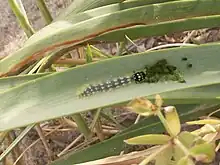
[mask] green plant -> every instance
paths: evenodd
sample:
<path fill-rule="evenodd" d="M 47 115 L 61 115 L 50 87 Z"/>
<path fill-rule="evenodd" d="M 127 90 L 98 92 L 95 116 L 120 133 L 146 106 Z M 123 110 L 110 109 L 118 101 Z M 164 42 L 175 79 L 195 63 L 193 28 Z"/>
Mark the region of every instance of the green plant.
<path fill-rule="evenodd" d="M 184 106 L 177 111 L 186 110 L 183 116 L 193 119 L 212 111 L 219 105 L 213 105 L 214 109 L 205 107 L 205 110 L 193 111 L 193 106 L 201 104 L 211 104 L 219 103 L 219 86 L 220 82 L 219 73 L 219 43 L 215 43 L 200 45 L 186 44 L 180 43 L 178 48 L 174 48 L 154 51 L 149 51 L 133 54 L 126 51 L 126 43 L 130 42 L 135 45 L 132 40 L 145 37 L 163 35 L 186 30 L 216 27 L 220 25 L 220 0 L 188 0 L 180 1 L 156 0 L 152 1 L 140 0 L 131 1 L 113 0 L 104 1 L 100 0 L 76 0 L 62 13 L 52 21 L 44 2 L 39 0 L 38 5 L 48 25 L 35 33 L 28 21 L 27 17 L 18 7 L 14 1 L 9 1 L 22 27 L 29 38 L 23 47 L 0 61 L 0 94 L 1 98 L 0 111 L 0 125 L 1 137 L 13 129 L 29 125 L 26 131 L 38 123 L 48 120 L 70 115 L 77 123 L 79 128 L 89 140 L 94 133 L 94 127 L 101 140 L 103 140 L 102 131 L 100 127 L 100 111 L 105 107 L 124 105 L 136 97 L 146 97 L 150 100 L 154 99 L 155 94 L 160 94 L 166 105 Z M 170 65 L 177 67 L 186 83 L 178 83 L 171 81 L 165 82 L 133 84 L 107 92 L 101 92 L 87 98 L 80 99 L 77 94 L 84 85 L 95 84 L 122 76 L 131 75 L 134 71 L 145 68 L 146 65 L 151 66 L 163 59 L 167 60 Z M 67 160 L 60 159 L 55 163 L 77 163 L 117 154 L 123 149 L 122 145 L 124 140 L 134 135 L 137 136 L 142 133 L 137 128 L 131 127 L 123 133 L 119 134 L 112 138 L 113 143 L 103 142 L 107 147 L 93 152 L 98 148 L 93 148 L 71 153 Z M 120 42 L 120 46 L 117 51 L 118 55 L 126 53 L 125 57 L 115 56 L 104 53 L 93 45 L 104 42 Z M 161 121 L 172 138 L 179 135 L 179 128 L 170 129 L 162 114 L 157 111 Z M 93 123 L 89 128 L 80 113 L 91 111 L 95 112 Z M 160 123 L 153 118 L 148 129 L 140 123 L 140 130 L 151 131 L 153 126 Z M 78 49 L 80 59 L 75 59 L 70 56 L 69 51 Z M 25 134 L 21 135 L 7 153 L 19 142 Z M 66 68 L 61 73 L 57 71 L 58 65 Z M 89 153 L 87 158 L 77 157 L 77 155 L 83 155 Z M 146 115 L 152 111 L 147 111 L 143 108 Z M 114 151 L 111 147 L 120 146 Z M 187 117 L 187 112 L 193 115 Z M 72 160 L 73 156 L 79 160 Z M 186 57 L 188 61 L 181 60 Z M 1 159 L 7 154 L 3 153 Z"/>
<path fill-rule="evenodd" d="M 145 165 L 154 159 L 156 164 L 170 164 L 171 162 L 178 165 L 188 164 L 192 165 L 195 164 L 194 160 L 206 163 L 212 162 L 215 156 L 215 141 L 205 138 L 194 133 L 183 131 L 182 133 L 180 130 L 181 128 L 178 114 L 176 108 L 172 106 L 162 107 L 162 100 L 158 94 L 156 98 L 155 104 L 153 104 L 149 101 L 145 99 L 141 99 L 135 100 L 130 104 L 130 109 L 140 114 L 145 116 L 154 115 L 158 116 L 163 125 L 168 133 L 168 135 L 160 134 L 152 134 L 144 135 L 125 140 L 126 143 L 134 145 L 142 145 L 146 144 L 155 145 L 161 145 L 157 149 L 138 165 Z M 198 121 L 193 123 L 199 123 Z M 164 112 L 164 115 L 161 113 Z M 211 120 L 208 121 L 211 123 Z"/>

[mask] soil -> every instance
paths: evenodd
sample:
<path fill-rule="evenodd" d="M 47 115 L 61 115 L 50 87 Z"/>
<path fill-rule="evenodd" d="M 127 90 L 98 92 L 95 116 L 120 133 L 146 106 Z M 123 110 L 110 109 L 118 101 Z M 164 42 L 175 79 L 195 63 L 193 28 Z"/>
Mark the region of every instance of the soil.
<path fill-rule="evenodd" d="M 0 0 L 1 5 L 0 6 L 0 56 L 4 56 L 9 54 L 13 52 L 23 45 L 23 44 L 27 38 L 26 37 L 23 30 L 20 27 L 17 21 L 15 16 L 11 10 L 9 6 L 8 1 L 4 0 Z M 45 23 L 42 17 L 36 4 L 36 0 L 23 0 L 24 7 L 30 22 L 34 29 L 36 31 L 40 29 L 45 26 Z M 48 6 L 53 18 L 61 11 L 68 6 L 71 2 L 71 0 L 45 0 L 45 1 Z"/>

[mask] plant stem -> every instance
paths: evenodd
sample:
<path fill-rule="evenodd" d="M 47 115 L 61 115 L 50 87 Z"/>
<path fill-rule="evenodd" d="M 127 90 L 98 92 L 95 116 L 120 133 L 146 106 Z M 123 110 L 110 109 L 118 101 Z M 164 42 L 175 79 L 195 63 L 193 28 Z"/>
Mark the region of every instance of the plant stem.
<path fill-rule="evenodd" d="M 93 54 L 95 54 L 99 57 L 106 57 L 104 58 L 108 57 L 106 58 L 112 58 L 113 56 L 109 54 L 103 52 L 94 46 L 92 45 L 90 45 L 91 49 Z"/>
<path fill-rule="evenodd" d="M 119 47 L 116 54 L 118 56 L 122 55 L 123 51 L 124 50 L 127 43 L 127 41 L 123 41 L 119 43 Z"/>
<path fill-rule="evenodd" d="M 93 132 L 94 127 L 95 129 L 95 131 L 100 141 L 103 141 L 105 137 L 104 137 L 101 123 L 100 116 L 101 108 L 98 109 L 90 112 L 93 114 L 94 118 L 90 127 Z"/>
<path fill-rule="evenodd" d="M 45 20 L 47 24 L 50 24 L 53 20 L 53 19 L 44 1 L 45 0 L 37 0 L 37 5 L 40 10 L 41 13 Z"/>
<path fill-rule="evenodd" d="M 166 130 L 170 135 L 170 136 L 174 137 L 176 135 L 173 135 L 172 131 L 171 131 L 169 126 L 165 118 L 159 109 L 158 111 L 157 109 L 157 115 L 164 126 Z"/>
<path fill-rule="evenodd" d="M 73 120 L 75 121 L 80 132 L 84 134 L 85 138 L 89 139 L 92 133 L 91 132 L 84 119 L 81 115 L 82 114 L 75 114 L 73 115 L 72 116 Z"/>
<path fill-rule="evenodd" d="M 89 63 L 93 61 L 93 56 L 90 45 L 88 44 L 87 43 L 86 54 L 86 59 L 87 63 Z"/>
<path fill-rule="evenodd" d="M 186 156 L 189 156 L 190 154 L 189 150 L 183 145 L 181 141 L 178 140 L 180 139 L 174 138 L 174 143 L 183 151 Z"/>
<path fill-rule="evenodd" d="M 29 22 L 27 18 L 24 13 L 23 14 L 16 0 L 8 0 L 8 4 L 9 2 L 10 7 L 14 13 L 18 20 L 21 26 L 25 32 L 28 37 L 32 36 L 34 33 L 34 31 Z"/>
<path fill-rule="evenodd" d="M 35 128 L 44 146 L 46 151 L 49 158 L 50 163 L 53 159 L 52 156 L 53 158 L 52 154 L 51 150 L 50 150 L 47 142 L 44 133 L 43 135 L 43 131 L 39 124 L 36 124 Z"/>

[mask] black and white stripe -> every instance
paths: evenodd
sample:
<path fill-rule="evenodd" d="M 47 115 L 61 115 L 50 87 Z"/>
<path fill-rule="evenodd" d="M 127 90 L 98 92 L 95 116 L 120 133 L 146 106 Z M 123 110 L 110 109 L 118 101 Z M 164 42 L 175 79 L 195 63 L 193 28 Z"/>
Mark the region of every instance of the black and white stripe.
<path fill-rule="evenodd" d="M 125 76 L 127 77 L 120 77 L 116 79 L 110 80 L 107 81 L 99 84 L 91 85 L 90 85 L 83 90 L 79 95 L 83 97 L 89 96 L 99 92 L 106 92 L 116 88 L 130 84 L 132 82 L 132 78 L 129 76 Z"/>
<path fill-rule="evenodd" d="M 84 97 L 92 95 L 99 92 L 106 92 L 111 90 L 114 89 L 130 84 L 132 82 L 139 83 L 146 82 L 146 73 L 142 71 L 138 71 L 140 72 L 134 72 L 132 76 L 119 77 L 115 79 L 111 80 L 109 80 L 105 82 L 99 84 L 95 84 L 89 85 L 79 94 L 79 96 Z"/>

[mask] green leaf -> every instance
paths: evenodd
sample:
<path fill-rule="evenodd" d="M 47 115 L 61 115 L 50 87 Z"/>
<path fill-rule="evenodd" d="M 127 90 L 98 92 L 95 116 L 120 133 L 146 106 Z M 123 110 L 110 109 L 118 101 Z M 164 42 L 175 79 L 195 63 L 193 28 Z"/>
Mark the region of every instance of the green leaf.
<path fill-rule="evenodd" d="M 206 143 L 202 144 L 196 145 L 194 147 L 190 149 L 192 155 L 195 157 L 197 161 L 200 161 L 206 163 L 210 163 L 214 160 L 215 156 L 215 144 L 211 143 Z"/>
<path fill-rule="evenodd" d="M 186 0 L 182 1 L 175 1 L 163 3 L 155 5 L 145 5 L 127 9 L 126 10 L 119 8 L 117 12 L 115 11 L 111 13 L 105 14 L 85 20 L 81 22 L 74 22 L 75 17 L 71 18 L 74 20 L 63 20 L 57 21 L 47 26 L 36 33 L 28 40 L 24 47 L 7 57 L 0 61 L 0 72 L 5 73 L 10 72 L 10 75 L 16 74 L 24 70 L 25 64 L 20 62 L 26 59 L 30 63 L 42 57 L 45 52 L 60 48 L 77 45 L 83 43 L 100 35 L 110 31 L 132 26 L 136 25 L 151 24 L 156 24 L 168 21 L 172 21 L 192 17 L 217 15 L 220 14 L 219 8 L 220 6 L 220 1 L 206 0 Z M 35 55 L 29 60 L 30 55 Z M 211 8 L 213 10 L 208 10 Z"/>
<path fill-rule="evenodd" d="M 100 0 L 74 0 L 65 10 L 61 12 L 55 20 L 60 20 L 61 18 L 61 20 L 69 16 L 70 15 L 74 15 L 81 12 L 95 8 L 103 6 L 112 4 L 124 1 L 125 0 L 110 0 L 106 1 Z"/>
<path fill-rule="evenodd" d="M 11 9 L 15 15 L 17 19 L 17 20 L 24 31 L 28 37 L 29 37 L 34 34 L 34 31 L 30 24 L 28 20 L 28 18 L 24 9 L 24 7 L 21 1 L 10 0 L 9 2 L 8 0 L 8 3 Z"/>
<path fill-rule="evenodd" d="M 181 127 L 179 118 L 176 108 L 172 106 L 167 106 L 169 107 L 165 107 L 164 111 L 165 113 L 165 117 L 167 121 L 169 128 L 172 133 L 172 135 L 176 136 L 177 135 L 179 134 Z"/>
<path fill-rule="evenodd" d="M 184 131 L 180 133 L 178 137 L 179 139 L 183 144 L 185 146 L 188 148 L 192 146 L 193 143 L 195 143 L 195 139 L 196 139 L 199 137 L 195 135 L 190 132 Z"/>
<path fill-rule="evenodd" d="M 27 82 L 31 80 L 34 80 L 38 78 L 42 77 L 46 75 L 49 75 L 49 73 L 40 73 L 42 74 L 27 75 L 15 76 L 4 78 L 0 78 L 0 93 L 4 91 L 9 90 L 9 89 L 17 86 Z"/>
<path fill-rule="evenodd" d="M 178 137 L 178 138 L 185 147 L 189 148 L 197 141 L 195 141 L 198 136 L 196 136 L 189 132 L 184 131 L 180 133 Z M 174 157 L 176 162 L 178 162 L 181 158 L 185 156 L 184 152 L 177 146 L 175 146 L 174 149 Z"/>
<path fill-rule="evenodd" d="M 74 18 L 77 14 L 80 15 L 81 19 L 84 18 L 84 20 L 87 19 L 105 14 L 111 13 L 112 12 L 116 12 L 120 10 L 124 10 L 140 6 L 153 4 L 166 2 L 173 1 L 175 0 L 137 0 L 133 1 L 117 0 L 110 0 L 106 1 L 100 0 L 86 0 L 88 1 L 80 0 L 76 0 L 67 8 L 56 18 L 55 17 L 55 21 L 59 20 L 63 20 L 63 19 L 67 20 L 67 19 L 76 21 L 78 19 L 72 19 L 73 16 Z"/>
<path fill-rule="evenodd" d="M 161 94 L 165 104 L 183 104 L 210 103 L 219 102 L 219 96 L 218 89 L 220 81 L 219 71 L 220 67 L 218 62 L 220 50 L 217 43 L 208 45 L 184 48 L 157 51 L 153 52 L 147 52 L 136 55 L 114 58 L 92 63 L 85 66 L 81 66 L 61 72 L 47 75 L 29 82 L 0 94 L 1 99 L 0 110 L 0 131 L 7 130 L 42 121 L 68 115 L 106 106 L 125 103 L 136 97 L 146 96 L 153 99 L 155 94 Z M 77 94 L 81 91 L 86 84 L 95 84 L 117 77 L 127 75 L 131 75 L 133 71 L 145 67 L 145 65 L 152 65 L 160 59 L 167 59 L 168 63 L 177 66 L 179 70 L 183 73 L 186 83 L 178 83 L 174 82 L 151 84 L 146 83 L 138 84 L 133 84 L 107 92 L 98 93 L 90 97 L 84 98 L 79 98 Z M 184 56 L 188 58 L 189 62 L 193 64 L 193 68 L 187 68 L 187 64 L 180 59 Z M 209 90 L 205 88 L 209 86 Z"/>
<path fill-rule="evenodd" d="M 133 137 L 145 134 L 156 133 L 160 133 L 165 130 L 163 126 L 160 122 L 157 117 L 151 117 L 132 126 L 125 130 L 121 133 L 103 142 L 94 145 L 85 149 L 78 151 L 73 151 L 66 155 L 60 158 L 51 164 L 52 165 L 71 165 L 77 163 L 85 162 L 114 155 L 118 155 L 122 150 L 126 151 L 127 147 L 127 145 L 125 145 L 124 140 Z M 179 105 L 175 106 L 178 110 L 182 123 L 189 120 L 194 119 L 200 116 L 207 114 L 220 107 L 220 105 L 216 106 L 204 106 L 204 105 L 200 107 L 200 108 L 195 105 Z"/>
<path fill-rule="evenodd" d="M 171 34 L 174 32 L 179 32 L 183 31 L 200 29 L 205 28 L 212 28 L 220 26 L 220 15 L 215 15 L 213 16 L 208 16 L 198 17 L 187 19 L 183 19 L 172 21 L 164 22 L 156 24 L 148 25 L 143 25 L 132 27 L 125 28 L 117 30 L 111 31 L 93 39 L 91 40 L 94 41 L 100 41 L 104 40 L 108 42 L 114 42 L 123 41 L 124 39 L 125 33 L 130 38 L 134 40 L 144 36 L 145 37 L 149 37 L 167 34 Z"/>
<path fill-rule="evenodd" d="M 199 120 L 195 121 L 185 122 L 189 125 L 198 125 L 211 124 L 220 124 L 220 120 L 216 119 L 202 119 L 204 120 Z"/>
<path fill-rule="evenodd" d="M 147 134 L 149 135 L 144 135 L 135 137 L 125 140 L 126 143 L 132 145 L 142 145 L 153 144 L 151 145 L 160 144 L 166 144 L 171 138 L 170 136 L 161 134 Z"/>
<path fill-rule="evenodd" d="M 93 59 L 92 61 L 93 56 L 90 45 L 88 44 L 87 43 L 86 54 L 86 59 L 87 63 L 89 63 L 93 61 Z"/>

